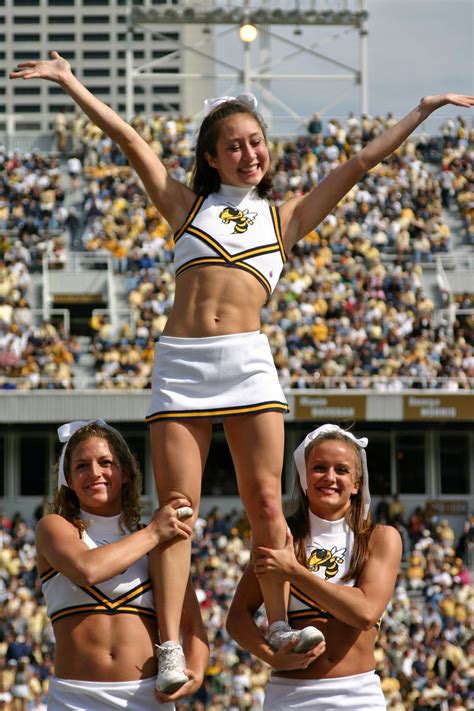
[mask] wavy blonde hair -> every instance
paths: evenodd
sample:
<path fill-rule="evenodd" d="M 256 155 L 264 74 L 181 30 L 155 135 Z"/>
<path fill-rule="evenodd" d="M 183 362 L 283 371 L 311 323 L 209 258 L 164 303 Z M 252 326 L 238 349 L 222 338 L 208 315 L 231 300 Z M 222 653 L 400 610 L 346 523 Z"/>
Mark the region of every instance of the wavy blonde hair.
<path fill-rule="evenodd" d="M 128 474 L 122 486 L 121 497 L 121 509 L 120 526 L 131 531 L 136 530 L 140 521 L 142 478 L 140 467 L 135 457 L 130 450 L 125 440 L 118 431 L 106 428 L 95 422 L 91 422 L 78 430 L 72 435 L 67 444 L 64 460 L 64 471 L 67 481 L 69 481 L 72 456 L 76 447 L 81 443 L 92 437 L 102 438 L 108 442 L 116 458 L 123 473 Z M 57 488 L 59 460 L 54 467 L 55 478 L 53 499 L 50 510 L 62 516 L 76 526 L 82 534 L 87 524 L 80 516 L 80 504 L 77 495 L 68 487 L 62 486 L 59 492 Z"/>
<path fill-rule="evenodd" d="M 351 505 L 346 514 L 346 521 L 354 533 L 354 544 L 349 569 L 340 580 L 344 582 L 358 578 L 368 558 L 370 537 L 375 527 L 372 522 L 370 513 L 364 519 L 364 509 L 362 497 L 362 462 L 359 447 L 342 433 L 333 432 L 323 434 L 309 444 L 305 451 L 305 463 L 312 451 L 321 441 L 334 440 L 340 441 L 352 447 L 355 454 L 356 466 L 356 475 L 354 483 L 359 482 L 358 491 L 351 496 Z M 305 539 L 310 531 L 309 512 L 309 503 L 307 494 L 302 490 L 298 475 L 295 479 L 295 484 L 292 501 L 292 509 L 288 519 L 288 524 L 294 538 L 296 557 L 301 564 L 307 566 Z"/>

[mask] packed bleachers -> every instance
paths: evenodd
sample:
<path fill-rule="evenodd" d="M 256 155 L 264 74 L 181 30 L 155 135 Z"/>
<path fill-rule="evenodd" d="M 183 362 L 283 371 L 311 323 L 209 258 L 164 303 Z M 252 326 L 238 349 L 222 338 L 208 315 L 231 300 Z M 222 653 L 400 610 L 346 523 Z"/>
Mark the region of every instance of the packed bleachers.
<path fill-rule="evenodd" d="M 371 388 L 395 390 L 410 388 L 472 389 L 474 380 L 473 357 L 474 327 L 471 313 L 455 321 L 452 329 L 436 316 L 436 304 L 423 288 L 423 267 L 440 254 L 450 253 L 452 236 L 442 210 L 458 209 L 468 236 L 472 230 L 474 132 L 460 119 L 442 124 L 438 137 L 412 136 L 400 149 L 363 178 L 328 217 L 293 250 L 274 295 L 263 310 L 263 329 L 269 337 L 283 386 L 295 388 Z M 171 264 L 173 243 L 169 227 L 147 199 L 137 177 L 118 148 L 89 123 L 77 115 L 72 127 L 76 169 L 35 153 L 23 156 L 0 150 L 0 159 L 7 168 L 0 197 L 0 326 L 0 341 L 4 346 L 0 366 L 0 388 L 74 388 L 73 364 L 77 356 L 77 342 L 52 324 L 45 324 L 46 333 L 34 326 L 26 297 L 30 269 L 38 269 L 43 255 L 66 259 L 61 229 L 71 229 L 74 213 L 64 206 L 61 171 L 68 171 L 74 181 L 82 171 L 85 182 L 83 204 L 84 230 L 73 245 L 91 253 L 111 255 L 117 275 L 125 284 L 132 321 L 114 332 L 107 317 L 93 317 L 91 326 L 96 388 L 149 388 L 154 342 L 162 331 L 175 294 Z M 273 200 L 277 203 L 310 190 L 336 166 L 393 123 L 393 116 L 358 119 L 352 115 L 343 123 L 335 119 L 309 125 L 306 133 L 293 140 L 272 139 Z M 160 156 L 176 179 L 187 181 L 192 167 L 193 128 L 186 120 L 134 117 L 134 125 Z"/>
<path fill-rule="evenodd" d="M 400 532 L 404 546 L 403 564 L 392 599 L 382 620 L 376 646 L 376 666 L 390 711 L 431 708 L 443 711 L 454 708 L 466 711 L 472 708 L 474 689 L 474 590 L 468 567 L 469 556 L 474 555 L 474 518 L 467 519 L 462 535 L 456 538 L 448 521 L 427 510 L 418 509 L 406 515 L 399 501 L 395 498 L 390 502 L 382 502 L 374 512 L 378 520 L 396 526 Z M 250 536 L 247 521 L 239 511 L 224 515 L 216 509 L 205 518 L 199 518 L 196 524 L 192 558 L 192 572 L 203 617 L 210 638 L 211 654 L 204 685 L 195 698 L 176 707 L 181 711 L 205 709 L 247 711 L 257 711 L 262 708 L 263 689 L 269 673 L 268 667 L 237 647 L 225 631 L 225 617 L 236 584 L 249 557 Z M 35 563 L 34 530 L 35 522 L 27 522 L 19 515 L 0 517 L 0 602 L 1 606 L 0 637 L 0 699 L 28 697 L 27 709 L 37 709 L 46 696 L 49 676 L 54 670 L 54 640 L 51 626 L 46 616 Z M 27 675 L 27 690 L 14 684 L 18 673 Z M 264 626 L 264 614 L 259 612 L 259 623 Z"/>

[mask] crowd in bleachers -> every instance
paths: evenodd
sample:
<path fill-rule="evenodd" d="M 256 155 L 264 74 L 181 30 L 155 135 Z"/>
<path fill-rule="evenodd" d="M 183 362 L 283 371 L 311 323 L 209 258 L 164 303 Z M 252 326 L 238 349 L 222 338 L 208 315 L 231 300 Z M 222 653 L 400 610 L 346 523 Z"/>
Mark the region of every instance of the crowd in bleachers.
<path fill-rule="evenodd" d="M 474 554 L 474 516 L 466 521 L 463 533 L 456 537 L 447 520 L 441 518 L 432 510 L 417 509 L 406 516 L 398 497 L 389 502 L 382 500 L 375 510 L 376 519 L 398 527 L 404 543 L 404 560 L 392 599 L 382 619 L 376 645 L 376 667 L 390 711 L 462 710 L 474 709 L 474 591 L 468 565 Z M 225 616 L 237 582 L 249 557 L 249 529 L 245 518 L 237 511 L 224 515 L 216 509 L 196 522 L 192 559 L 193 578 L 211 645 L 211 654 L 204 685 L 192 700 L 178 705 L 179 711 L 260 711 L 269 668 L 235 645 L 225 632 Z M 49 677 L 54 670 L 54 636 L 46 614 L 35 564 L 34 522 L 26 522 L 22 516 L 0 515 L 0 709 L 44 709 Z M 263 628 L 265 618 L 260 610 L 258 620 Z"/>
<path fill-rule="evenodd" d="M 21 387 L 32 389 L 43 387 L 63 389 L 73 387 L 71 366 L 74 360 L 75 340 L 51 323 L 35 318 L 29 302 L 30 273 L 41 269 L 42 260 L 46 255 L 60 265 L 65 262 L 66 254 L 62 232 L 67 220 L 67 210 L 64 206 L 64 192 L 61 186 L 61 170 L 57 159 L 43 155 L 36 151 L 29 154 L 10 152 L 0 145 L 0 384 L 1 388 L 17 388 L 16 378 L 20 378 Z"/>
<path fill-rule="evenodd" d="M 365 176 L 326 219 L 292 251 L 277 289 L 263 311 L 263 329 L 269 337 L 283 386 L 296 388 L 323 387 L 398 389 L 413 387 L 473 388 L 473 316 L 454 321 L 452 326 L 437 318 L 435 305 L 422 288 L 422 268 L 438 254 L 449 252 L 451 236 L 442 211 L 457 205 L 468 235 L 474 235 L 473 134 L 462 117 L 444 122 L 437 137 L 412 136 L 400 149 Z M 45 334 L 32 326 L 27 299 L 29 269 L 38 267 L 43 253 L 64 260 L 64 243 L 57 231 L 78 229 L 73 211 L 64 207 L 60 173 L 66 170 L 74 183 L 84 173 L 83 231 L 72 243 L 87 251 L 112 256 L 116 272 L 125 280 L 132 319 L 114 332 L 106 316 L 91 319 L 96 385 L 101 388 L 149 387 L 154 342 L 163 329 L 175 293 L 171 266 L 173 243 L 168 225 L 148 201 L 138 179 L 121 152 L 95 126 L 78 114 L 71 123 L 71 142 L 76 155 L 60 168 L 57 160 L 34 153 L 22 156 L 0 149 L 0 160 L 7 169 L 3 174 L 0 201 L 0 270 L 4 274 L 0 294 L 0 340 L 8 354 L 0 364 L 0 387 L 74 387 L 73 365 L 76 352 L 74 341 L 50 323 Z M 313 119 L 302 136 L 291 140 L 271 139 L 274 202 L 278 202 L 308 191 L 335 167 L 394 122 L 393 116 L 357 119 L 352 113 L 345 122 Z M 137 114 L 132 122 L 178 180 L 187 181 L 192 167 L 193 128 L 188 120 L 157 116 L 148 122 Z"/>

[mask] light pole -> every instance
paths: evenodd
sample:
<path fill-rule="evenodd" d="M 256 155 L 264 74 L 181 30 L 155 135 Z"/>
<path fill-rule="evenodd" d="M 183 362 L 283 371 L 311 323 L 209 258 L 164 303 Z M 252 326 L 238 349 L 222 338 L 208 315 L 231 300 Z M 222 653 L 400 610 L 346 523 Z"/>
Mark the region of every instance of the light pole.
<path fill-rule="evenodd" d="M 250 44 L 258 37 L 258 31 L 256 25 L 249 23 L 244 23 L 240 26 L 239 35 L 244 45 L 243 74 L 242 80 L 243 86 L 245 92 L 250 92 L 251 86 L 251 57 Z"/>

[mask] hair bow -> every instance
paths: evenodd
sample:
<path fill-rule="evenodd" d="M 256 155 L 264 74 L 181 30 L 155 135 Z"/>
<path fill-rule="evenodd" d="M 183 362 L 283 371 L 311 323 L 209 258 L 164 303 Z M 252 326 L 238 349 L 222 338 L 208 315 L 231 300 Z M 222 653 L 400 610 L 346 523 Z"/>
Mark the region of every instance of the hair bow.
<path fill-rule="evenodd" d="M 83 420 L 73 421 L 60 426 L 57 431 L 59 440 L 60 442 L 65 443 L 61 453 L 58 468 L 58 491 L 64 486 L 69 487 L 64 470 L 64 462 L 66 450 L 70 439 L 77 431 L 88 425 L 93 423 L 119 434 L 117 430 L 109 425 L 103 419 L 100 418 L 87 421 Z"/>
<path fill-rule="evenodd" d="M 366 518 L 370 510 L 370 506 L 371 498 L 369 488 L 367 461 L 365 449 L 368 443 L 368 439 L 364 437 L 358 439 L 350 432 L 341 428 L 337 425 L 331 424 L 325 424 L 310 432 L 294 452 L 294 458 L 299 477 L 300 483 L 304 492 L 307 492 L 307 482 L 305 452 L 309 444 L 324 434 L 339 433 L 356 444 L 360 451 L 362 467 L 362 500 L 364 512 L 364 518 Z"/>
<path fill-rule="evenodd" d="M 244 105 L 244 106 L 252 111 L 256 110 L 258 103 L 255 95 L 249 92 L 245 92 L 235 97 L 233 96 L 224 96 L 217 98 L 209 98 L 204 100 L 204 117 L 208 116 L 212 111 L 220 105 L 231 101 L 235 101 Z"/>

